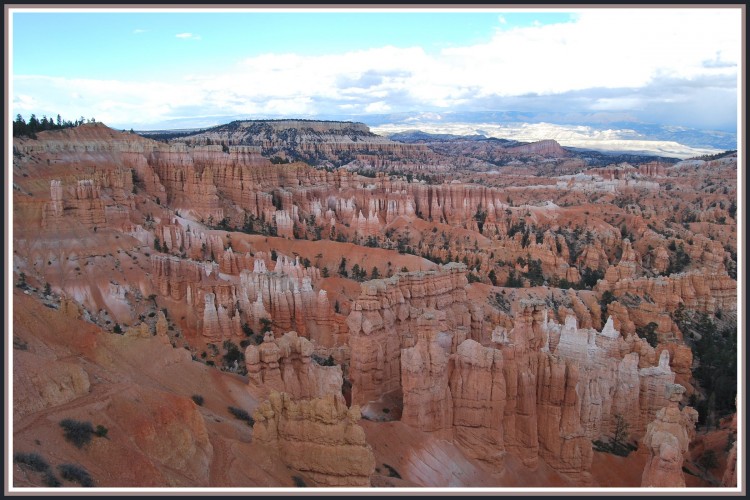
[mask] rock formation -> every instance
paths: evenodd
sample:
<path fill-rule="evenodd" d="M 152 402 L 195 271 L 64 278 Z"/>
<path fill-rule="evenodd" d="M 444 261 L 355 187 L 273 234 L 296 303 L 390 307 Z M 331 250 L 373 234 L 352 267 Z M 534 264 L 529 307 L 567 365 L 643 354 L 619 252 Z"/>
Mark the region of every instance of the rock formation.
<path fill-rule="evenodd" d="M 685 481 L 682 469 L 682 465 L 687 454 L 690 441 L 695 433 L 695 424 L 697 420 L 697 412 L 689 406 L 681 410 L 678 404 L 684 392 L 684 387 L 674 384 L 667 386 L 664 397 L 668 400 L 669 404 L 658 411 L 655 420 L 649 424 L 642 444 L 651 453 L 644 470 L 641 485 L 645 487 L 685 487 Z"/>
<path fill-rule="evenodd" d="M 329 394 L 322 398 L 295 401 L 286 393 L 273 392 L 254 412 L 254 440 L 276 451 L 282 460 L 290 467 L 304 473 L 321 486 L 335 486 L 361 487 L 370 485 L 370 478 L 375 468 L 375 460 L 372 450 L 366 442 L 364 432 L 357 422 L 361 417 L 359 407 L 355 405 L 348 409 L 341 394 Z"/>
<path fill-rule="evenodd" d="M 451 334 L 440 334 L 436 312 L 424 312 L 416 321 L 416 340 L 415 345 L 401 349 L 401 386 L 403 393 L 403 402 L 402 421 L 414 427 L 428 432 L 451 429 L 453 421 L 453 405 L 449 383 L 449 362 L 453 340 Z"/>
<path fill-rule="evenodd" d="M 738 443 L 736 437 L 728 454 L 726 468 L 722 477 L 721 484 L 726 487 L 737 487 L 738 484 L 737 479 L 737 467 L 738 463 L 737 458 L 737 451 Z M 737 429 L 737 414 L 735 413 L 732 417 L 730 425 L 730 429 L 736 433 Z"/>
<path fill-rule="evenodd" d="M 341 366 L 322 366 L 313 360 L 313 344 L 304 337 L 298 337 L 297 332 L 291 331 L 276 339 L 270 331 L 265 334 L 263 343 L 258 346 L 249 345 L 245 351 L 245 360 L 250 382 L 266 391 L 277 391 L 286 393 L 296 400 L 301 399 L 321 398 L 329 394 L 340 394 L 343 383 Z"/>
<path fill-rule="evenodd" d="M 13 177 L 14 299 L 43 301 L 42 311 L 58 309 L 67 321 L 97 330 L 69 336 L 86 347 L 49 355 L 14 335 L 14 403 L 29 426 L 79 399 L 98 398 L 110 368 L 123 386 L 145 376 L 180 394 L 173 413 L 153 394 L 144 408 L 164 417 L 161 428 L 144 416 L 129 444 L 149 456 L 152 470 L 189 467 L 190 482 L 242 482 L 270 485 L 289 478 L 284 462 L 320 485 L 368 485 L 374 459 L 343 400 L 362 406 L 373 427 L 400 426 L 428 441 L 442 440 L 464 459 L 508 471 L 520 463 L 546 477 L 550 467 L 577 485 L 601 482 L 591 442 L 611 439 L 621 422 L 629 427 L 629 444 L 639 441 L 651 453 L 643 484 L 676 484 L 693 413 L 675 410 L 677 394 L 664 391 L 677 382 L 686 388 L 685 396 L 705 396 L 705 383 L 693 381 L 693 354 L 683 338 L 681 311 L 705 313 L 723 330 L 737 318 L 736 155 L 705 162 L 634 164 L 582 157 L 550 140 L 531 144 L 476 138 L 396 142 L 373 134 L 362 123 L 285 121 L 235 123 L 162 142 L 92 124 L 14 139 Z M 208 416 L 230 404 L 250 403 L 274 390 L 255 427 L 256 441 L 271 444 L 261 467 L 248 467 L 250 428 L 218 422 Z M 205 408 L 190 402 L 182 372 L 241 385 L 219 403 L 204 385 Z M 223 348 L 243 342 L 249 384 L 214 370 Z M 130 373 L 119 365 L 136 362 L 124 355 L 152 344 L 158 347 L 161 364 L 140 364 Z M 137 390 L 116 398 L 116 410 L 130 416 L 125 399 L 141 397 Z M 90 354 L 110 340 L 123 348 L 116 353 Z M 387 277 L 360 283 L 363 273 L 352 273 L 355 263 L 369 274 Z M 724 483 L 736 483 L 736 468 L 729 466 Z M 196 365 L 176 374 L 177 362 Z M 156 366 L 167 375 L 160 379 L 148 370 Z M 409 458 L 415 463 L 429 452 L 422 450 Z M 78 355 L 89 356 L 82 365 L 72 361 Z M 142 469 L 127 472 L 135 481 Z M 208 474 L 207 462 L 220 464 Z M 209 449 L 220 442 L 216 458 Z"/>
<path fill-rule="evenodd" d="M 465 338 L 471 335 L 471 316 L 464 288 L 467 282 L 465 265 L 449 264 L 436 271 L 399 273 L 391 278 L 371 281 L 362 284 L 360 297 L 355 301 L 347 321 L 349 329 L 351 354 L 350 368 L 353 404 L 362 405 L 400 387 L 402 349 L 413 347 L 417 341 L 417 322 L 425 309 L 444 310 L 446 326 L 441 330 L 460 330 Z"/>
<path fill-rule="evenodd" d="M 469 456 L 490 462 L 501 466 L 505 453 L 504 415 L 507 396 L 506 381 L 503 371 L 504 361 L 501 350 L 481 346 L 478 342 L 468 339 L 459 345 L 454 358 L 454 367 L 450 376 L 450 390 L 453 402 L 453 425 L 455 441 Z"/>

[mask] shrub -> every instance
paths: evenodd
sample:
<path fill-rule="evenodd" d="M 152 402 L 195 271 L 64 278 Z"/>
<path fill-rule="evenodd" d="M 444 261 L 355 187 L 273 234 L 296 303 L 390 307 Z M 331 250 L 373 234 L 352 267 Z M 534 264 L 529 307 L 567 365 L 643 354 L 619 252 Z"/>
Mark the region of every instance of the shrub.
<path fill-rule="evenodd" d="M 242 409 L 231 406 L 229 406 L 228 409 L 231 414 L 237 419 L 245 421 L 248 425 L 252 427 L 255 423 L 253 418 L 249 414 L 248 412 Z"/>
<path fill-rule="evenodd" d="M 641 338 L 645 338 L 650 345 L 655 348 L 658 344 L 658 338 L 656 332 L 658 325 L 654 322 L 650 322 L 643 327 L 636 327 L 636 334 Z"/>
<path fill-rule="evenodd" d="M 321 366 L 334 366 L 335 362 L 332 355 L 331 355 L 327 358 L 318 355 L 313 353 L 311 356 L 312 361 Z"/>
<path fill-rule="evenodd" d="M 86 470 L 80 466 L 72 464 L 63 464 L 57 467 L 62 477 L 67 480 L 73 482 L 77 482 L 84 487 L 94 487 L 94 481 Z"/>
<path fill-rule="evenodd" d="M 224 364 L 227 366 L 231 366 L 235 361 L 239 363 L 244 361 L 244 353 L 239 349 L 237 345 L 232 342 L 228 340 L 224 342 L 223 346 L 226 351 L 223 357 Z"/>
<path fill-rule="evenodd" d="M 402 478 L 396 469 L 389 465 L 384 463 L 383 465 L 387 470 L 388 468 L 388 473 L 389 477 L 394 477 L 400 479 Z"/>
<path fill-rule="evenodd" d="M 511 270 L 505 284 L 505 287 L 515 288 L 519 288 L 523 287 L 523 282 L 522 278 L 517 275 L 515 270 Z"/>
<path fill-rule="evenodd" d="M 698 464 L 706 471 L 718 467 L 719 463 L 715 451 L 711 449 L 704 452 L 698 459 Z"/>
<path fill-rule="evenodd" d="M 196 405 L 201 406 L 203 406 L 204 402 L 204 397 L 201 395 L 197 395 L 197 394 L 192 396 L 192 400 L 194 401 Z"/>
<path fill-rule="evenodd" d="M 108 430 L 105 426 L 101 425 L 97 425 L 96 427 L 95 434 L 97 437 L 107 437 L 108 431 Z"/>
<path fill-rule="evenodd" d="M 64 437 L 78 448 L 82 448 L 86 444 L 91 441 L 92 437 L 95 433 L 95 431 L 91 422 L 83 422 L 70 419 L 65 419 L 60 422 L 60 426 L 64 428 Z"/>
<path fill-rule="evenodd" d="M 307 487 L 306 483 L 305 482 L 302 477 L 296 476 L 292 476 L 292 479 L 296 487 Z"/>
<path fill-rule="evenodd" d="M 59 487 L 63 485 L 60 481 L 51 470 L 47 470 L 44 474 L 42 479 L 45 486 L 50 487 Z"/>
<path fill-rule="evenodd" d="M 493 286 L 497 286 L 498 281 L 494 269 L 493 269 L 489 271 L 488 277 L 490 281 Z"/>
<path fill-rule="evenodd" d="M 26 466 L 35 471 L 40 472 L 49 470 L 50 466 L 42 456 L 37 453 L 30 453 L 16 452 L 13 457 L 15 463 Z"/>

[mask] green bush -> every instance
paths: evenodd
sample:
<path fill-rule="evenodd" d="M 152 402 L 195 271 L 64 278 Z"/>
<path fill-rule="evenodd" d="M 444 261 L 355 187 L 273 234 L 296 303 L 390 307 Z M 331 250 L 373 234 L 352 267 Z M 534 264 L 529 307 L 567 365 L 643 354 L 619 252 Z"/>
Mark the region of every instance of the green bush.
<path fill-rule="evenodd" d="M 91 441 L 92 437 L 95 433 L 93 425 L 89 422 L 83 422 L 70 419 L 64 419 L 59 424 L 64 430 L 64 437 L 78 448 L 82 448 L 86 444 Z"/>
<path fill-rule="evenodd" d="M 51 470 L 47 470 L 44 474 L 42 479 L 45 486 L 50 487 L 59 487 L 63 485 L 60 481 Z"/>
<path fill-rule="evenodd" d="M 30 453 L 16 452 L 13 457 L 14 462 L 20 465 L 26 466 L 32 470 L 38 472 L 43 472 L 49 470 L 50 466 L 42 456 L 37 453 Z"/>
<path fill-rule="evenodd" d="M 83 467 L 72 464 L 63 464 L 57 467 L 62 477 L 69 481 L 78 483 L 84 487 L 92 487 L 95 485 L 93 480 L 87 471 Z"/>
<path fill-rule="evenodd" d="M 229 406 L 228 409 L 231 414 L 237 419 L 245 421 L 248 425 L 252 427 L 255 423 L 253 418 L 248 412 L 242 409 L 231 406 Z"/>
<path fill-rule="evenodd" d="M 383 465 L 387 470 L 388 468 L 388 473 L 389 477 L 394 477 L 399 479 L 403 479 L 395 468 L 389 465 L 384 463 Z"/>

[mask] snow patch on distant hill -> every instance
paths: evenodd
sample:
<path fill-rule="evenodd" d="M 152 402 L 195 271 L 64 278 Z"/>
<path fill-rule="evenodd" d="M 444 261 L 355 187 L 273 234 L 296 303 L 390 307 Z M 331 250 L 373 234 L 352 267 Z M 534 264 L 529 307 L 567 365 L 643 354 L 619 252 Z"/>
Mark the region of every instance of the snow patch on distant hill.
<path fill-rule="evenodd" d="M 600 130 L 587 126 L 560 125 L 547 123 L 515 123 L 511 124 L 471 123 L 453 123 L 411 122 L 407 124 L 387 124 L 371 127 L 371 131 L 380 135 L 389 135 L 414 129 L 433 134 L 449 134 L 470 136 L 480 134 L 491 137 L 528 142 L 533 142 L 548 139 L 553 139 L 563 146 L 603 151 L 613 151 L 675 157 L 681 159 L 722 152 L 716 149 L 692 147 L 672 141 L 650 140 L 638 132 L 628 129 L 614 129 Z"/>

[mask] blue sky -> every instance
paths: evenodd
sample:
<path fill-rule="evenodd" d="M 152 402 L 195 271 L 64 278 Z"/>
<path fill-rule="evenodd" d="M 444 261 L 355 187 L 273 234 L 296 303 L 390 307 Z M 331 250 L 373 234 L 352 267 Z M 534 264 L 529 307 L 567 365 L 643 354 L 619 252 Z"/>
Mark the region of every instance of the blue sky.
<path fill-rule="evenodd" d="M 571 21 L 572 13 L 507 13 L 502 15 L 506 24 L 500 24 L 498 13 L 447 12 L 390 14 L 382 13 L 328 13 L 315 11 L 303 13 L 222 13 L 19 13 L 14 18 L 14 69 L 15 74 L 59 76 L 74 78 L 108 78 L 140 79 L 182 71 L 197 64 L 208 71 L 231 65 L 240 59 L 267 53 L 293 53 L 310 56 L 390 45 L 402 48 L 421 46 L 429 53 L 445 48 L 488 42 L 494 30 Z"/>
<path fill-rule="evenodd" d="M 173 123 L 203 125 L 222 122 L 225 116 L 263 117 L 337 115 L 363 116 L 376 113 L 503 110 L 599 113 L 641 121 L 708 129 L 734 130 L 736 121 L 741 18 L 739 9 L 582 9 L 575 11 L 514 10 L 427 12 L 370 11 L 366 13 L 317 10 L 302 12 L 238 12 L 190 13 L 173 10 L 160 13 L 130 12 L 13 12 L 12 50 L 13 113 L 92 117 L 118 128 L 152 128 Z"/>

